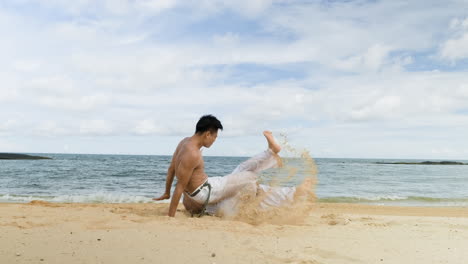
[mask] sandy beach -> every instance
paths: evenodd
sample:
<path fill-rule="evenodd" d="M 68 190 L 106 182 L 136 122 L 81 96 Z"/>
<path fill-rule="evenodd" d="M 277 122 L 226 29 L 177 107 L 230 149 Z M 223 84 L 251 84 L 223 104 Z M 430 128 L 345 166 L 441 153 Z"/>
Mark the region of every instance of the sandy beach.
<path fill-rule="evenodd" d="M 207 216 L 192 219 L 183 209 L 179 210 L 175 218 L 166 217 L 168 204 L 53 204 L 34 201 L 28 204 L 0 204 L 0 263 L 149 263 L 425 263 L 468 263 L 468 208 L 456 208 L 393 207 L 350 204 L 335 204 L 317 203 L 302 223 L 280 224 L 265 223 L 254 225 L 241 221 L 236 221 Z"/>

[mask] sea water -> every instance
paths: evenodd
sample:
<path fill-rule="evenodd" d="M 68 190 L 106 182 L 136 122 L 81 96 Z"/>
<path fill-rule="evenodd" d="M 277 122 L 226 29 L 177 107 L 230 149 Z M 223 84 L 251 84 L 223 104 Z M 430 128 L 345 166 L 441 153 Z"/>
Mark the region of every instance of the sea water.
<path fill-rule="evenodd" d="M 143 203 L 152 202 L 152 198 L 160 195 L 164 192 L 167 169 L 171 161 L 171 156 L 139 155 L 97 155 L 75 154 L 32 154 L 50 157 L 50 160 L 0 160 L 0 202 L 5 203 L 39 200 L 64 203 Z M 372 159 L 338 159 L 316 158 L 315 162 L 318 170 L 315 192 L 319 202 L 335 202 L 414 206 L 457 206 L 468 207 L 468 165 L 408 165 L 376 164 L 380 162 L 396 162 L 404 160 Z M 283 169 L 271 169 L 261 174 L 260 179 L 261 183 L 293 186 L 301 183 L 305 176 L 304 165 L 301 159 L 285 159 L 287 166 L 298 169 L 292 176 Z M 228 174 L 239 164 L 248 157 L 204 157 L 206 173 L 210 176 L 222 176 Z M 420 162 L 425 160 L 413 160 L 410 162 Z"/>

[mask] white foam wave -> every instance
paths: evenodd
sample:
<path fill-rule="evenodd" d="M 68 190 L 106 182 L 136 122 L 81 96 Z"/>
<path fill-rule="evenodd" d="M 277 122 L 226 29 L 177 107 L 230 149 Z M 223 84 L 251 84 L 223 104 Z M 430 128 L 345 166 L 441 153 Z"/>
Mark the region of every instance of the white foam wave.
<path fill-rule="evenodd" d="M 347 197 L 343 196 L 339 197 L 323 197 L 319 198 L 319 202 L 348 203 L 367 203 L 381 205 L 397 205 L 420 206 L 459 206 L 464 207 L 468 206 L 468 197 L 441 198 L 437 197 L 410 196 L 387 195 L 380 196 L 371 196 L 359 197 L 355 196 L 351 197 Z"/>
<path fill-rule="evenodd" d="M 77 195 L 70 195 L 48 196 L 34 196 L 12 195 L 10 194 L 0 195 L 0 203 L 27 203 L 32 201 L 37 200 L 56 203 L 159 203 L 152 200 L 152 198 L 143 196 L 138 196 L 126 194 L 95 193 L 97 194 Z"/>

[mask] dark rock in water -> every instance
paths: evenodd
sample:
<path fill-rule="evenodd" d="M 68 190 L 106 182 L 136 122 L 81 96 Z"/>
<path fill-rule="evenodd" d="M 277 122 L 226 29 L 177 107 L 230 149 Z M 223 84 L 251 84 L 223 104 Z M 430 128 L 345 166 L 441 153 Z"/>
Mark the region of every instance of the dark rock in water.
<path fill-rule="evenodd" d="M 461 162 L 447 161 L 435 162 L 429 161 L 426 161 L 422 162 L 422 164 L 431 165 L 465 165 L 465 164 Z"/>
<path fill-rule="evenodd" d="M 383 164 L 402 165 L 468 165 L 467 163 L 458 162 L 452 161 L 442 161 L 438 162 L 432 161 L 426 161 L 422 162 L 375 162 L 378 164 Z"/>
<path fill-rule="evenodd" d="M 22 154 L 4 153 L 0 153 L 0 160 L 31 160 L 48 159 L 52 159 L 48 157 L 35 156 Z"/>

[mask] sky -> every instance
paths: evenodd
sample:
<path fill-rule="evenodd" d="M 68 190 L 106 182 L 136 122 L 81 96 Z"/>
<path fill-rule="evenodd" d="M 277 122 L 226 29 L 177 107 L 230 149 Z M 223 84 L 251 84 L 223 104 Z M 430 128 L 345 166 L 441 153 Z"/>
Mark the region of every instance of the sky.
<path fill-rule="evenodd" d="M 203 150 L 204 155 L 250 156 L 266 148 L 261 131 L 269 129 L 276 135 L 284 134 L 295 148 L 308 150 L 313 157 L 348 158 L 468 159 L 468 0 L 357 1 L 273 0 L 44 0 L 0 1 L 0 152 L 170 155 L 181 138 L 193 135 L 196 122 L 203 114 L 212 114 L 219 118 L 225 128 L 211 148 Z"/>

